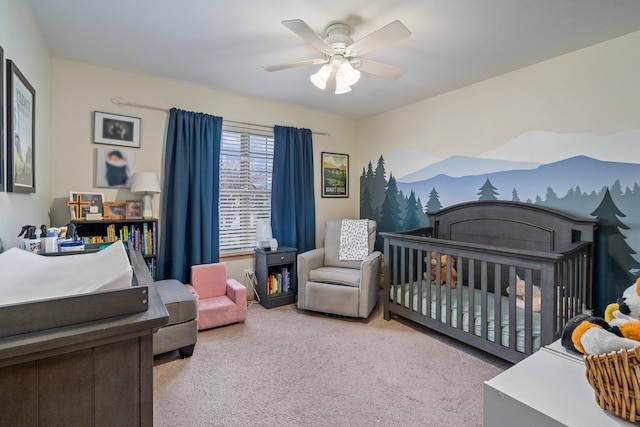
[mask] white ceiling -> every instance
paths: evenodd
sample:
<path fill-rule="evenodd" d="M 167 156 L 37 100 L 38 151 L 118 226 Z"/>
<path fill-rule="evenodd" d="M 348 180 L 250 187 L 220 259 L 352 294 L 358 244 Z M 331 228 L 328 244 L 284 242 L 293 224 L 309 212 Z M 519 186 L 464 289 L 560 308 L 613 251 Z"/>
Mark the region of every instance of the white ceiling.
<path fill-rule="evenodd" d="M 45 39 L 56 56 L 114 68 L 153 75 L 247 96 L 309 107 L 356 118 L 368 117 L 613 38 L 640 30 L 640 0 L 267 0 L 28 0 Z M 269 73 L 262 66 L 317 58 L 319 52 L 280 23 L 290 19 L 302 19 L 323 36 L 328 22 L 342 20 L 352 26 L 352 38 L 356 41 L 397 18 L 413 33 L 410 37 L 365 55 L 369 59 L 404 67 L 409 70 L 398 80 L 388 80 L 365 73 L 351 92 L 341 95 L 321 91 L 312 85 L 308 77 L 321 66 L 315 65 Z"/>

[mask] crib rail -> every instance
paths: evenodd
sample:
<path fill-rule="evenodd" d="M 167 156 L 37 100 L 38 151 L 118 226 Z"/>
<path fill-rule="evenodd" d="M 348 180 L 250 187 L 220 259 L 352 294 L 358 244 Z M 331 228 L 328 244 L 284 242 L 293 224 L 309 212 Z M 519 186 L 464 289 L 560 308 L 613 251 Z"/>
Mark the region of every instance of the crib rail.
<path fill-rule="evenodd" d="M 389 320 L 392 314 L 407 318 L 515 363 L 538 349 L 558 339 L 567 320 L 591 308 L 591 242 L 577 242 L 559 251 L 549 253 L 450 241 L 430 237 L 429 228 L 400 233 L 381 233 L 384 239 L 384 318 Z M 534 311 L 534 284 L 540 288 L 540 312 Z M 524 282 L 523 302 L 515 293 L 519 276 Z M 457 277 L 454 282 L 452 266 L 454 262 Z M 430 260 L 435 253 L 433 264 Z"/>

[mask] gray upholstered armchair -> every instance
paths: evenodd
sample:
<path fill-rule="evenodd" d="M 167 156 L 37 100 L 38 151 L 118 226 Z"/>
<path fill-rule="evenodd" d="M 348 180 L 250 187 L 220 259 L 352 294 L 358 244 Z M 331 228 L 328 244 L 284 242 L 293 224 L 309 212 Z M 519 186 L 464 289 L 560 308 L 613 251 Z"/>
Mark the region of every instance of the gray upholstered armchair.
<path fill-rule="evenodd" d="M 298 255 L 297 267 L 298 271 L 298 308 L 353 317 L 367 318 L 377 302 L 379 291 L 381 260 L 381 252 L 373 250 L 376 236 L 376 222 L 369 219 L 367 225 L 368 254 L 362 261 L 341 261 L 339 256 L 342 220 L 326 221 L 325 228 L 324 247 L 315 249 Z"/>

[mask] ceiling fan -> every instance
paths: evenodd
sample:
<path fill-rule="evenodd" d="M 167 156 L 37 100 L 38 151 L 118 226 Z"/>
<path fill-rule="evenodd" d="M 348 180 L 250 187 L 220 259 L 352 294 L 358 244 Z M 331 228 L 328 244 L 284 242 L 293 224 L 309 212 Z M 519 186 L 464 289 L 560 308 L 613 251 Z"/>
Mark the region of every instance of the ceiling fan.
<path fill-rule="evenodd" d="M 391 79 L 398 79 L 407 69 L 362 58 L 360 56 L 383 46 L 408 37 L 411 33 L 400 21 L 396 20 L 355 42 L 350 36 L 352 27 L 343 22 L 334 22 L 327 26 L 324 39 L 302 20 L 282 20 L 282 24 L 301 37 L 321 52 L 322 58 L 307 60 L 263 67 L 268 71 L 276 71 L 308 65 L 324 65 L 310 78 L 314 85 L 320 89 L 326 89 L 328 82 L 335 82 L 335 94 L 351 92 L 351 86 L 360 79 L 360 71 Z M 335 80 L 329 80 L 333 75 Z"/>

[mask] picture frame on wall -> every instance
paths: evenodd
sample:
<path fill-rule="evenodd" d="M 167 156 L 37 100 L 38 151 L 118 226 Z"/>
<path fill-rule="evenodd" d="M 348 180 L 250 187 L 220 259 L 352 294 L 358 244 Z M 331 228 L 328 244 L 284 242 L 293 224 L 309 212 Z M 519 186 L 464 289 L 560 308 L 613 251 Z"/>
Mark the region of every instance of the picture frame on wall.
<path fill-rule="evenodd" d="M 120 188 L 130 188 L 134 165 L 134 150 L 120 148 L 118 147 L 111 147 L 107 148 L 100 148 L 96 149 L 95 187 Z"/>
<path fill-rule="evenodd" d="M 348 184 L 349 178 L 349 156 L 345 154 L 322 152 L 321 157 L 322 162 L 321 169 L 322 190 L 321 195 L 324 198 L 349 198 L 349 192 Z"/>
<path fill-rule="evenodd" d="M 6 60 L 7 82 L 7 135 L 6 150 L 7 160 L 6 187 L 8 192 L 35 193 L 36 188 L 35 183 L 35 111 L 36 91 L 12 60 Z"/>
<path fill-rule="evenodd" d="M 70 208 L 71 220 L 85 220 L 87 213 L 91 213 L 103 215 L 104 211 L 103 203 L 105 194 L 101 193 L 70 191 L 68 204 Z M 76 216 L 77 206 L 80 206 L 79 210 L 80 212 L 80 217 Z"/>
<path fill-rule="evenodd" d="M 4 117 L 5 119 L 4 110 L 4 80 L 5 82 L 4 73 L 4 51 L 1 45 L 0 48 L 0 192 L 4 192 L 5 188 L 5 157 L 4 138 L 5 132 Z"/>
<path fill-rule="evenodd" d="M 123 146 L 135 148 L 140 148 L 140 131 L 141 119 L 137 117 L 118 115 L 104 112 L 94 111 L 94 143 L 101 144 L 105 144 Z"/>

